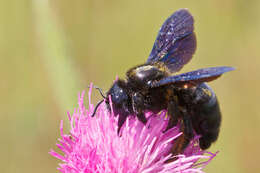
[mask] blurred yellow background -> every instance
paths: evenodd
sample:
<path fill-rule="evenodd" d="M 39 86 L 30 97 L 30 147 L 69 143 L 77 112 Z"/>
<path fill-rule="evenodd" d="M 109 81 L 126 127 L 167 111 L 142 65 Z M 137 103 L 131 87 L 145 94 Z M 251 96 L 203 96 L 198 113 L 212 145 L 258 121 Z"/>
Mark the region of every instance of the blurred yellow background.
<path fill-rule="evenodd" d="M 191 62 L 181 71 L 184 72 L 206 67 L 226 65 L 235 67 L 236 71 L 227 74 L 210 84 L 217 94 L 221 105 L 223 116 L 221 131 L 218 141 L 211 147 L 210 151 L 221 151 L 204 171 L 213 173 L 226 172 L 259 172 L 260 115 L 259 111 L 260 85 L 260 0 L 254 0 L 209 0 L 183 1 L 171 0 L 79 0 L 75 1 L 53 0 L 49 2 L 45 0 L 14 0 L 10 1 L 0 0 L 0 97 L 0 129 L 1 143 L 0 172 L 5 173 L 36 173 L 56 172 L 59 161 L 47 153 L 52 148 L 57 149 L 55 145 L 59 136 L 59 124 L 61 119 L 67 120 L 66 111 L 72 111 L 77 105 L 77 96 L 79 92 L 86 89 L 91 81 L 106 91 L 110 86 L 116 75 L 123 77 L 126 70 L 135 65 L 145 62 L 149 54 L 160 26 L 166 18 L 179 8 L 188 8 L 195 18 L 195 31 L 197 35 L 197 51 Z M 94 104 L 102 97 L 95 91 L 93 100 Z"/>

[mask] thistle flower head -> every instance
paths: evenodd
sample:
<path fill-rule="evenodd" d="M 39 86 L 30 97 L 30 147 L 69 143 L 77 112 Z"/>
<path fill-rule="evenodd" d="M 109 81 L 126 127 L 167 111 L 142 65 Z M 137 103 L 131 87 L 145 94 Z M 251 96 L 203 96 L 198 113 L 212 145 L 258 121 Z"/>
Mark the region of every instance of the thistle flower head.
<path fill-rule="evenodd" d="M 167 124 L 166 113 L 165 111 L 155 115 L 149 112 L 145 114 L 148 118 L 148 123 L 144 125 L 134 118 L 128 118 L 122 129 L 122 135 L 118 137 L 117 130 L 117 117 L 110 114 L 107 110 L 105 103 L 101 104 L 94 118 L 90 116 L 94 107 L 91 103 L 91 88 L 89 91 L 89 110 L 84 105 L 84 91 L 79 96 L 79 100 L 78 107 L 73 114 L 68 113 L 70 128 L 69 134 L 63 134 L 63 121 L 61 121 L 60 129 L 61 137 L 57 145 L 63 154 L 61 155 L 51 149 L 50 154 L 63 162 L 59 164 L 58 170 L 65 173 L 150 173 L 195 172 L 202 172 L 202 170 L 215 155 L 215 154 L 208 152 L 201 151 L 198 145 L 198 136 L 194 138 L 182 154 L 176 156 L 172 156 L 170 151 L 176 139 L 181 135 L 179 125 L 173 128 L 164 133 L 163 132 Z M 166 161 L 170 159 L 174 160 L 171 163 Z"/>

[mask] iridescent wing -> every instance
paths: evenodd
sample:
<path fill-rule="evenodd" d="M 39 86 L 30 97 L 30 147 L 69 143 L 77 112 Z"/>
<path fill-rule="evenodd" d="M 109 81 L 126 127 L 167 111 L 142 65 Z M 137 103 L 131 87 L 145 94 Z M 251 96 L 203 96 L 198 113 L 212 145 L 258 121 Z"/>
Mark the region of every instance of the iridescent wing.
<path fill-rule="evenodd" d="M 179 84 L 192 83 L 190 84 L 197 83 L 208 82 L 214 80 L 222 75 L 223 73 L 228 72 L 234 70 L 234 68 L 230 67 L 223 66 L 221 67 L 217 67 L 205 68 L 194 71 L 189 72 L 178 75 L 172 76 L 167 77 L 162 79 L 158 81 L 153 83 L 151 87 L 153 87 L 152 88 L 170 84 Z"/>
<path fill-rule="evenodd" d="M 180 9 L 174 13 L 165 21 L 160 30 L 157 37 L 151 52 L 148 58 L 147 63 L 154 64 L 160 62 L 166 65 L 171 72 L 176 72 L 180 70 L 185 64 L 189 62 L 196 49 L 196 39 L 194 31 L 193 33 L 194 28 L 193 25 L 194 21 L 193 18 L 187 9 Z"/>

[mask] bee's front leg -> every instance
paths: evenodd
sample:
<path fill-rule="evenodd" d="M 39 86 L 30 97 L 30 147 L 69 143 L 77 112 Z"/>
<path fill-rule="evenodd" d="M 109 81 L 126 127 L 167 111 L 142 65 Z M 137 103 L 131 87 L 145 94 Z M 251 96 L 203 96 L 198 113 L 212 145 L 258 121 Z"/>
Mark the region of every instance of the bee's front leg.
<path fill-rule="evenodd" d="M 132 104 L 134 113 L 137 117 L 139 121 L 140 121 L 144 124 L 148 123 L 147 122 L 147 119 L 144 114 L 145 107 L 144 104 L 144 99 L 143 95 L 137 92 L 133 94 L 132 99 Z"/>

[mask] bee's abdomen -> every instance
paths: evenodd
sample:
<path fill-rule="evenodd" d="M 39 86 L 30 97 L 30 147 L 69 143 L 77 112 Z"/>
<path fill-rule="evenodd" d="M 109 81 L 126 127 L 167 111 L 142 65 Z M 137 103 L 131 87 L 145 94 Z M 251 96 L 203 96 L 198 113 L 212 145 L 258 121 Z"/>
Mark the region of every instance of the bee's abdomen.
<path fill-rule="evenodd" d="M 216 96 L 212 90 L 207 84 L 203 83 L 198 86 L 196 90 L 195 105 L 193 108 L 194 109 L 192 117 L 192 122 L 195 130 L 200 136 L 201 134 L 200 142 L 200 146 L 202 149 L 206 149 L 210 147 L 211 143 L 217 140 L 219 132 L 221 121 L 221 114 L 218 101 Z"/>

